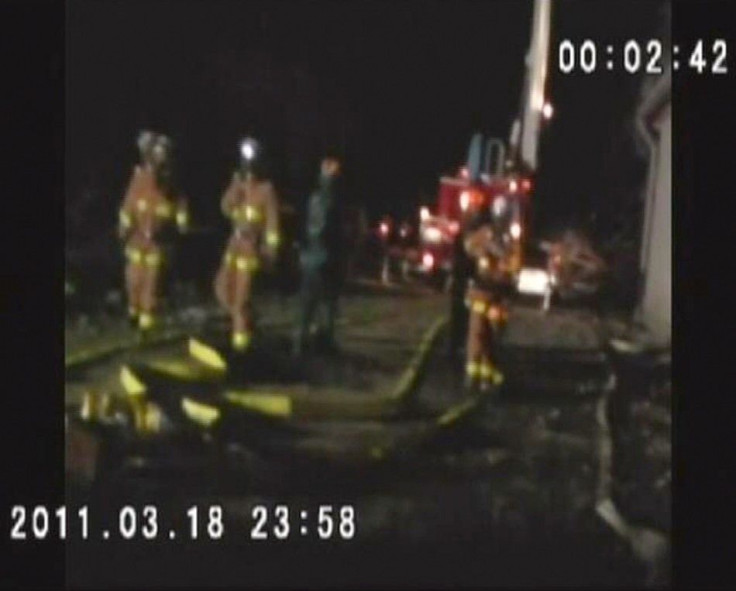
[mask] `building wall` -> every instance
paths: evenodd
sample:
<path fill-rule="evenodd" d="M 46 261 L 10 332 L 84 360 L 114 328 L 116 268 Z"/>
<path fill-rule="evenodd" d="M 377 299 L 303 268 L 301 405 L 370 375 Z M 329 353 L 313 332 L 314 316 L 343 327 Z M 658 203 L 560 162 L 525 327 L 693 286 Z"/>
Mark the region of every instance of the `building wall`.
<path fill-rule="evenodd" d="M 656 166 L 655 179 L 653 189 L 648 196 L 648 213 L 642 246 L 644 258 L 644 288 L 639 312 L 640 318 L 659 344 L 668 344 L 671 340 L 671 291 L 672 259 L 671 174 L 671 105 L 666 105 L 657 121 L 656 128 L 659 134 L 656 156 L 650 165 Z"/>

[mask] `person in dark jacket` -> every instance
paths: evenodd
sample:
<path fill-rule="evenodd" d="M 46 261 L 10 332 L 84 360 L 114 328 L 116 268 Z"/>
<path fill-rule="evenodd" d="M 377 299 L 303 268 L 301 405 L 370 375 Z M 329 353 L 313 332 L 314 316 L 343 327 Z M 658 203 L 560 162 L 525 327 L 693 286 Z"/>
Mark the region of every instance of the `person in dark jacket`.
<path fill-rule="evenodd" d="M 460 359 L 461 352 L 464 347 L 468 328 L 468 311 L 465 302 L 467 287 L 474 274 L 475 268 L 474 262 L 465 250 L 464 243 L 464 235 L 468 220 L 464 218 L 462 230 L 457 233 L 453 242 L 452 277 L 450 293 L 450 327 L 448 343 L 448 354 L 453 362 Z"/>
<path fill-rule="evenodd" d="M 344 232 L 342 214 L 344 202 L 340 184 L 341 162 L 335 154 L 328 154 L 323 157 L 318 185 L 310 197 L 307 209 L 304 247 L 300 255 L 302 280 L 298 326 L 294 344 L 294 355 L 301 356 L 309 344 L 310 335 L 316 334 L 327 350 L 335 350 L 334 332 L 339 296 L 342 287 L 344 271 Z"/>

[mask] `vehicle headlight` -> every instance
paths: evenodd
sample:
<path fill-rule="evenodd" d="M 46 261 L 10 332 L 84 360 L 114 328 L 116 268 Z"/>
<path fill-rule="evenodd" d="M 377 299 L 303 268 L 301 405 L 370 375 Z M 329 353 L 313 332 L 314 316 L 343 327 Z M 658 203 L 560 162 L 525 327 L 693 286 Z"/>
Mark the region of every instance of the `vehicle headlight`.
<path fill-rule="evenodd" d="M 429 227 L 424 230 L 423 237 L 426 242 L 435 243 L 442 241 L 442 232 L 438 228 L 434 227 Z"/>
<path fill-rule="evenodd" d="M 470 204 L 470 193 L 467 191 L 463 191 L 460 196 L 460 206 L 462 210 L 462 211 L 466 211 L 468 208 Z"/>
<path fill-rule="evenodd" d="M 544 295 L 547 291 L 551 283 L 551 278 L 547 272 L 542 269 L 526 268 L 522 268 L 518 278 L 517 287 L 520 293 L 532 295 Z"/>

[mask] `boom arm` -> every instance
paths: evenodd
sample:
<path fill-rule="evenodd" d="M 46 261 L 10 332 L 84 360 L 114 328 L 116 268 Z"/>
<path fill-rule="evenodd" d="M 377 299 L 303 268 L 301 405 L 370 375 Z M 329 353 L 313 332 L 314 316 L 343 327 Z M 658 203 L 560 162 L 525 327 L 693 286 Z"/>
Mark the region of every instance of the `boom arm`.
<path fill-rule="evenodd" d="M 545 102 L 545 86 L 547 74 L 551 17 L 551 0 L 535 0 L 532 24 L 530 48 L 526 60 L 527 71 L 522 100 L 520 119 L 515 122 L 512 129 L 510 142 L 519 164 L 532 171 L 536 171 L 537 165 L 537 150 L 543 109 Z"/>

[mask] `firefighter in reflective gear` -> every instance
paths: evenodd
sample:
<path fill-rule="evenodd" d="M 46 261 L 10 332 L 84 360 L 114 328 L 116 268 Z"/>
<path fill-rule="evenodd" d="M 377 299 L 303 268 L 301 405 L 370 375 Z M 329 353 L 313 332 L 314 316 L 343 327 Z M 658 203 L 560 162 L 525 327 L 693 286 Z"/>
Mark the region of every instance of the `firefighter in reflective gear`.
<path fill-rule="evenodd" d="M 185 230 L 188 223 L 188 215 L 185 202 L 176 200 L 175 189 L 171 179 L 171 141 L 164 136 L 145 131 L 139 135 L 138 146 L 142 162 L 135 167 L 119 212 L 119 233 L 125 244 L 126 267 L 125 278 L 130 319 L 145 333 L 153 327 L 157 301 L 157 293 L 163 256 L 159 240 L 162 231 L 166 226 L 175 222 L 181 231 Z"/>
<path fill-rule="evenodd" d="M 344 275 L 346 258 L 345 253 L 343 196 L 340 189 L 340 160 L 333 154 L 328 154 L 323 158 L 318 186 L 311 196 L 308 204 L 305 246 L 300 255 L 302 274 L 302 286 L 300 300 L 300 315 L 294 346 L 294 356 L 303 355 L 310 332 L 317 332 L 327 350 L 335 349 L 334 331 L 339 295 Z M 320 325 L 314 325 L 316 315 L 321 321 Z"/>
<path fill-rule="evenodd" d="M 496 339 L 507 319 L 507 312 L 504 300 L 512 285 L 509 264 L 512 251 L 511 240 L 506 230 L 507 203 L 501 196 L 492 203 L 491 211 L 486 207 L 469 223 L 464 238 L 464 246 L 467 253 L 475 262 L 475 279 L 470 283 L 465 301 L 469 309 L 468 339 L 466 349 L 466 386 L 471 389 L 479 388 L 483 391 L 502 381 L 504 377 L 494 364 Z"/>
<path fill-rule="evenodd" d="M 253 282 L 257 272 L 263 267 L 274 264 L 280 243 L 278 205 L 278 200 L 273 184 L 265 178 L 262 170 L 259 145 L 255 140 L 248 138 L 241 143 L 241 169 L 235 172 L 221 200 L 222 213 L 231 220 L 233 229 L 225 250 L 215 281 L 215 292 L 218 302 L 230 315 L 232 324 L 231 345 L 235 351 L 245 351 L 251 343 L 253 330 L 252 303 Z"/>
<path fill-rule="evenodd" d="M 465 302 L 469 283 L 474 275 L 475 269 L 475 261 L 465 249 L 465 239 L 467 230 L 476 219 L 484 202 L 482 193 L 475 191 L 468 191 L 468 198 L 462 207 L 461 226 L 453 241 L 452 260 L 452 280 L 450 290 L 450 326 L 448 344 L 448 353 L 451 360 L 461 362 L 462 358 L 463 341 L 467 339 L 468 321 L 468 310 Z"/>

